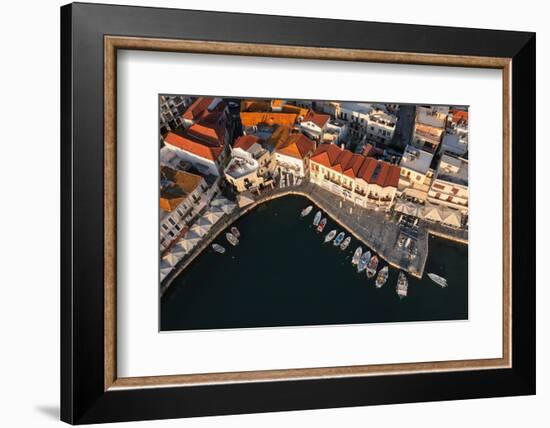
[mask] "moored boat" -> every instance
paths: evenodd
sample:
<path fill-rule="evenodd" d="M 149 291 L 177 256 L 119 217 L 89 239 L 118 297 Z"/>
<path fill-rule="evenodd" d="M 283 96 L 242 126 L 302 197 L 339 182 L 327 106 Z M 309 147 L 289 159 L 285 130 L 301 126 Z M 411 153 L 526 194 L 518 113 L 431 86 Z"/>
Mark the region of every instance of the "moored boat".
<path fill-rule="evenodd" d="M 399 272 L 398 280 L 397 282 L 396 291 L 397 295 L 401 298 L 406 297 L 408 292 L 408 282 L 404 273 L 403 272 Z"/>
<path fill-rule="evenodd" d="M 349 245 L 351 241 L 351 237 L 349 236 L 345 238 L 345 239 L 340 246 L 341 251 L 342 250 L 346 250 Z"/>
<path fill-rule="evenodd" d="M 317 232 L 322 233 L 327 223 L 327 219 L 326 218 L 322 218 L 317 227 Z"/>
<path fill-rule="evenodd" d="M 239 242 L 238 238 L 236 236 L 229 232 L 227 232 L 226 235 L 225 234 L 227 240 L 231 245 L 236 246 Z"/>
<path fill-rule="evenodd" d="M 218 244 L 214 243 L 213 245 L 212 243 L 212 247 L 214 251 L 222 254 L 225 253 L 225 248 L 222 246 Z"/>
<path fill-rule="evenodd" d="M 237 228 L 233 226 L 230 230 L 231 230 L 231 232 L 236 238 L 240 238 L 240 232 Z"/>
<path fill-rule="evenodd" d="M 317 227 L 321 219 L 322 213 L 321 211 L 317 211 L 317 212 L 314 217 L 313 221 L 313 225 Z"/>
<path fill-rule="evenodd" d="M 333 243 L 334 246 L 339 246 L 341 244 L 345 237 L 345 233 L 344 232 L 340 232 L 337 236 Z"/>
<path fill-rule="evenodd" d="M 358 262 L 357 267 L 357 271 L 359 272 L 363 272 L 361 271 L 365 270 L 367 263 L 370 261 L 371 255 L 370 251 L 365 251 L 367 252 L 363 253 Z"/>
<path fill-rule="evenodd" d="M 443 288 L 448 286 L 447 280 L 444 278 L 436 274 L 432 273 L 427 273 L 428 277 L 437 284 L 441 286 Z"/>
<path fill-rule="evenodd" d="M 379 271 L 375 282 L 376 287 L 379 288 L 383 286 L 386 282 L 389 274 L 389 270 L 387 265 L 386 265 Z"/>
<path fill-rule="evenodd" d="M 335 237 L 337 232 L 336 230 L 331 230 L 325 237 L 324 243 L 325 241 L 325 243 L 329 242 Z"/>
<path fill-rule="evenodd" d="M 377 270 L 378 263 L 379 261 L 377 256 L 373 255 L 368 264 L 366 268 L 366 273 L 368 278 L 372 278 L 376 274 Z"/>
<path fill-rule="evenodd" d="M 312 205 L 308 206 L 301 211 L 301 217 L 304 217 L 308 215 L 312 211 L 313 207 L 314 206 L 310 206 Z"/>
<path fill-rule="evenodd" d="M 360 258 L 362 254 L 362 248 L 360 245 L 355 251 L 352 260 L 352 264 L 356 265 L 359 261 Z"/>

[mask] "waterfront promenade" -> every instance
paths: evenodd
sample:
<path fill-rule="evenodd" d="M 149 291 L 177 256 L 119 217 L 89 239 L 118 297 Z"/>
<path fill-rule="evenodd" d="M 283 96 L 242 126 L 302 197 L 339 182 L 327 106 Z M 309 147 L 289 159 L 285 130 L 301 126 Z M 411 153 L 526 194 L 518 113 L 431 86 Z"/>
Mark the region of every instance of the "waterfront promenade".
<path fill-rule="evenodd" d="M 213 227 L 191 251 L 161 283 L 161 296 L 167 290 L 174 279 L 203 251 L 209 247 L 218 236 L 222 232 L 240 217 L 259 205 L 274 199 L 290 195 L 300 195 L 310 200 L 357 240 L 368 247 L 389 264 L 397 269 L 401 269 L 418 278 L 422 277 L 428 254 L 428 238 L 430 233 L 448 239 L 467 244 L 467 232 L 463 230 L 454 230 L 442 225 L 420 221 L 416 233 L 417 256 L 411 260 L 407 250 L 398 246 L 397 241 L 402 230 L 399 224 L 391 219 L 391 215 L 383 210 L 366 209 L 340 197 L 312 183 L 304 183 L 299 185 L 265 190 L 259 194 L 248 195 L 255 201 L 244 207 L 237 207 L 231 214 L 227 214 L 219 221 Z M 357 242 L 351 244 L 356 247 Z"/>

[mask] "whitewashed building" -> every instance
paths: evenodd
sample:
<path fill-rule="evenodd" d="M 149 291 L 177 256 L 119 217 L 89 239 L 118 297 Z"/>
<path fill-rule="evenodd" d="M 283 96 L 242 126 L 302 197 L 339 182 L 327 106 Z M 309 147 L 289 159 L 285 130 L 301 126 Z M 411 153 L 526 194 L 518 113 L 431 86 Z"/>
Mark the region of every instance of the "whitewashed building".
<path fill-rule="evenodd" d="M 468 160 L 444 154 L 442 156 L 428 194 L 428 201 L 434 204 L 445 206 L 455 209 L 467 214 L 469 197 L 468 186 Z"/>

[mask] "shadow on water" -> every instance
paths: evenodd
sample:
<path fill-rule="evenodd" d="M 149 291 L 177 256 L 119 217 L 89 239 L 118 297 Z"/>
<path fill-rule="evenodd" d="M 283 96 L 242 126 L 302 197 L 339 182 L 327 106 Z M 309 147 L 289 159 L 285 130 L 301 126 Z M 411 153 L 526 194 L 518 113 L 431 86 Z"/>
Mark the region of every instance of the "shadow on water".
<path fill-rule="evenodd" d="M 331 244 L 323 244 L 324 235 L 333 229 L 342 229 L 329 219 L 323 235 L 316 233 L 311 223 L 315 210 L 306 218 L 300 218 L 300 210 L 311 202 L 301 196 L 288 196 L 259 206 L 235 222 L 241 233 L 240 244 L 236 247 L 229 246 L 222 233 L 216 241 L 226 247 L 226 254 L 219 254 L 210 249 L 205 250 L 189 267 L 176 278 L 161 300 L 161 330 L 180 330 L 295 326 L 441 320 L 463 320 L 468 318 L 468 246 L 430 236 L 429 246 L 430 250 L 425 272 L 433 272 L 447 278 L 449 286 L 441 289 L 425 275 L 421 280 L 409 276 L 409 296 L 401 301 L 395 292 L 398 271 L 391 267 L 387 283 L 379 290 L 374 285 L 374 279 L 367 279 L 365 273 L 358 274 L 351 262 L 353 253 L 360 243 L 354 238 L 347 250 L 343 251 Z M 380 268 L 386 263 L 381 261 Z"/>

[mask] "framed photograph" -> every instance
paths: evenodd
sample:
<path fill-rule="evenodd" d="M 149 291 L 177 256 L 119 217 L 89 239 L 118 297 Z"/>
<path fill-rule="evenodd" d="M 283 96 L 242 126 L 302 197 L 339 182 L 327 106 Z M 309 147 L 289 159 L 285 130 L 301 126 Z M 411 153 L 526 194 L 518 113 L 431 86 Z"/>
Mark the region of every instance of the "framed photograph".
<path fill-rule="evenodd" d="M 61 7 L 61 166 L 62 215 L 61 352 L 61 419 L 76 424 L 535 394 L 535 39 L 532 33 L 76 3 Z"/>

